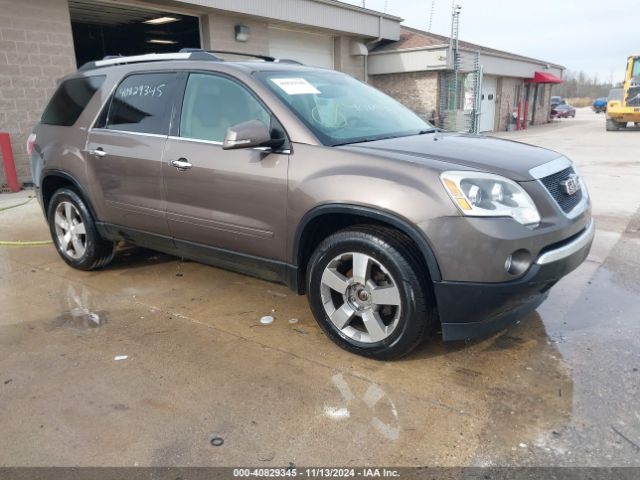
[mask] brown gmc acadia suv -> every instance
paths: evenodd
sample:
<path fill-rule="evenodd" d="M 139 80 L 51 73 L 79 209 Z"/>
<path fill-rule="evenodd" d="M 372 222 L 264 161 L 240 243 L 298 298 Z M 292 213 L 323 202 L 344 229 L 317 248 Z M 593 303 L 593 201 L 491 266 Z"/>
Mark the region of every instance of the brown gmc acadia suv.
<path fill-rule="evenodd" d="M 595 232 L 587 190 L 571 161 L 558 153 L 529 145 L 475 135 L 441 132 L 379 91 L 344 74 L 262 56 L 259 61 L 227 62 L 211 51 L 191 50 L 178 53 L 112 58 L 89 63 L 62 81 L 28 140 L 32 172 L 56 248 L 65 262 L 83 271 L 105 267 L 113 258 L 116 242 L 124 241 L 282 283 L 301 294 L 306 292 L 312 312 L 325 333 L 343 349 L 378 359 L 391 359 L 406 354 L 437 328 L 445 340 L 467 339 L 501 329 L 536 308 L 559 279 L 577 267 L 588 254 Z"/>

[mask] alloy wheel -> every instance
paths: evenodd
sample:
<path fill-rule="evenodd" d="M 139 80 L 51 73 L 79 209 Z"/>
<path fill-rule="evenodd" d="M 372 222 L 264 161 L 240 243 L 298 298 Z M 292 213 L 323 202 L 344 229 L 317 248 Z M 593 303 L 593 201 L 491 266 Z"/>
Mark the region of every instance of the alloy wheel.
<path fill-rule="evenodd" d="M 78 209 L 70 202 L 64 201 L 57 205 L 54 216 L 55 228 L 57 239 L 57 243 L 62 253 L 72 259 L 76 260 L 81 258 L 86 253 L 86 228 Z"/>
<path fill-rule="evenodd" d="M 363 343 L 375 343 L 386 339 L 394 332 L 398 325 L 401 313 L 401 295 L 397 283 L 384 265 L 369 255 L 357 252 L 350 252 L 339 255 L 329 262 L 323 272 L 321 280 L 321 298 L 326 313 L 333 325 L 347 337 Z"/>

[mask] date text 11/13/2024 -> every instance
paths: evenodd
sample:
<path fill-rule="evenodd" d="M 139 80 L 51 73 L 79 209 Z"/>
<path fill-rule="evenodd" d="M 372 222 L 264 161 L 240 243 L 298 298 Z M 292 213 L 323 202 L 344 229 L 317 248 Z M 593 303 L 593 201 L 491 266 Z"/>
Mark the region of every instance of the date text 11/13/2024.
<path fill-rule="evenodd" d="M 234 478 L 241 478 L 245 477 L 250 478 L 296 477 L 307 478 L 355 478 L 359 477 L 366 478 L 398 478 L 400 475 L 398 470 L 383 468 L 300 468 L 292 466 L 285 468 L 234 469 L 233 474 Z"/>

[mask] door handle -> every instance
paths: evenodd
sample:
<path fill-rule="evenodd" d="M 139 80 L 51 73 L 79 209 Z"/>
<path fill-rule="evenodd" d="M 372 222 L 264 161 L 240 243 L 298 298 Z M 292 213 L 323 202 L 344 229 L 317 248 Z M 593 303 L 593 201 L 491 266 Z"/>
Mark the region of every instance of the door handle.
<path fill-rule="evenodd" d="M 171 161 L 171 165 L 181 171 L 183 171 L 192 168 L 193 165 L 186 159 L 184 158 L 179 158 L 181 159 Z"/>
<path fill-rule="evenodd" d="M 103 157 L 107 155 L 107 153 L 100 147 L 96 148 L 98 149 L 94 149 L 88 150 L 88 154 L 92 156 L 99 157 Z"/>

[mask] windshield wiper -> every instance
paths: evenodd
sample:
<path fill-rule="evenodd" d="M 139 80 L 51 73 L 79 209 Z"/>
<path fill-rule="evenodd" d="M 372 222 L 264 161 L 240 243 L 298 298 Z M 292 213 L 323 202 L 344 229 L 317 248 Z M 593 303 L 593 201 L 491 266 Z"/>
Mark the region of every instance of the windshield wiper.
<path fill-rule="evenodd" d="M 436 133 L 440 130 L 436 128 L 431 128 L 429 129 L 420 130 L 418 133 L 418 135 L 428 134 L 435 133 Z"/>
<path fill-rule="evenodd" d="M 384 136 L 366 137 L 341 143 L 334 144 L 331 146 L 341 146 L 359 143 L 363 143 L 389 139 L 401 137 L 405 135 L 393 135 L 389 136 Z"/>

